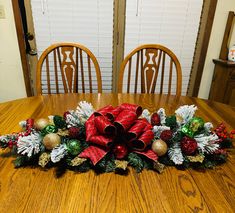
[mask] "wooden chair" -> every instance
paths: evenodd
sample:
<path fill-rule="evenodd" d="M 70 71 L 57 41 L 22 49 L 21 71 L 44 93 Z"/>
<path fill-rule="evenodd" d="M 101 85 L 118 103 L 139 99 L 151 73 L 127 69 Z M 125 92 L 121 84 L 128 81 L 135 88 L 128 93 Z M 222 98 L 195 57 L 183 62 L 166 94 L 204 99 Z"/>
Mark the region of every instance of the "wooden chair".
<path fill-rule="evenodd" d="M 121 65 L 120 69 L 118 87 L 118 92 L 121 93 L 123 92 L 123 87 L 127 86 L 126 87 L 126 92 L 128 93 L 132 92 L 137 93 L 155 93 L 156 91 L 161 94 L 164 93 L 172 94 L 171 91 L 172 86 L 175 87 L 175 93 L 177 96 L 181 96 L 182 80 L 182 75 L 181 66 L 175 54 L 169 49 L 161 45 L 155 44 L 145 44 L 147 45 L 142 45 L 133 50 L 132 52 L 127 55 Z M 177 83 L 172 83 L 174 79 Z M 132 71 L 134 67 L 134 73 Z M 160 76 L 158 82 L 158 76 Z M 176 71 L 173 73 L 174 69 Z M 138 80 L 139 80 L 140 78 L 140 84 Z"/>
<path fill-rule="evenodd" d="M 80 44 L 74 43 L 58 43 L 50 46 L 44 51 L 39 59 L 37 66 L 36 82 L 37 94 L 39 95 L 43 94 L 62 93 L 75 93 L 80 92 L 85 93 L 86 91 L 93 92 L 93 89 L 96 89 L 100 94 L 102 91 L 102 86 L 100 69 L 96 58 L 89 49 L 84 46 Z M 92 82 L 92 78 L 94 79 L 96 76 L 96 83 Z"/>

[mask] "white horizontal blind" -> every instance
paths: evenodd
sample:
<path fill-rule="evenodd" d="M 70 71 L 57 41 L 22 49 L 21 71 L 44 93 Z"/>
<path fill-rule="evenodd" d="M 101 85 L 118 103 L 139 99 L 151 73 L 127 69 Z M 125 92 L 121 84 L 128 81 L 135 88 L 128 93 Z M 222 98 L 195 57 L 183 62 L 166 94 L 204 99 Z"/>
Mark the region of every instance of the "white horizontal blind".
<path fill-rule="evenodd" d="M 38 57 L 49 46 L 54 43 L 61 42 L 71 42 L 80 43 L 90 49 L 97 59 L 101 70 L 103 91 L 111 92 L 112 86 L 112 50 L 113 28 L 113 1 L 109 0 L 68 0 L 70 1 L 62 0 L 31 0 L 32 11 L 33 15 Z M 49 68 L 53 68 L 53 64 L 52 62 Z M 43 76 L 45 76 L 45 65 L 43 71 L 44 72 Z M 79 89 L 81 89 L 81 84 L 79 84 Z M 50 58 L 51 63 L 54 59 Z M 92 71 L 94 74 L 94 67 Z M 46 81 L 42 83 L 45 85 Z M 92 91 L 96 92 L 97 90 Z"/>
<path fill-rule="evenodd" d="M 125 40 L 125 55 L 135 48 L 140 45 L 149 43 L 154 44 L 160 44 L 165 46 L 172 50 L 176 55 L 181 63 L 183 79 L 182 80 L 182 95 L 186 95 L 189 80 L 196 41 L 199 25 L 203 1 L 204 0 L 128 0 L 126 6 L 126 17 Z M 131 81 L 133 88 L 134 81 L 133 77 Z M 162 92 L 168 92 L 165 88 Z M 175 77 L 173 75 L 173 83 Z M 161 76 L 157 77 L 161 79 Z"/>

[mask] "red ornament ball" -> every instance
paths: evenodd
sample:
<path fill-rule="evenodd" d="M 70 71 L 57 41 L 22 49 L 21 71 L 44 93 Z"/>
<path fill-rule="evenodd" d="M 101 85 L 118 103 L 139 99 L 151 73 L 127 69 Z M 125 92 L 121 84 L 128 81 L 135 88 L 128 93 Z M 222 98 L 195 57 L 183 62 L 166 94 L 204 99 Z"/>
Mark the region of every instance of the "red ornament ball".
<path fill-rule="evenodd" d="M 76 127 L 71 127 L 68 129 L 69 133 L 69 137 L 75 139 L 79 137 L 80 132 L 80 128 Z"/>
<path fill-rule="evenodd" d="M 184 154 L 188 155 L 192 155 L 195 154 L 195 153 L 197 149 L 197 143 L 195 139 L 185 136 L 181 141 L 181 148 Z"/>
<path fill-rule="evenodd" d="M 160 135 L 160 139 L 164 140 L 162 141 L 167 141 L 171 139 L 173 135 L 173 132 L 170 130 L 166 130 L 162 131 L 162 133 Z"/>
<path fill-rule="evenodd" d="M 126 145 L 124 144 L 116 144 L 114 147 L 113 152 L 116 158 L 119 159 L 123 159 L 128 153 L 128 149 Z"/>
<path fill-rule="evenodd" d="M 151 124 L 152 126 L 159 125 L 160 125 L 160 117 L 157 113 L 153 113 L 151 117 Z"/>

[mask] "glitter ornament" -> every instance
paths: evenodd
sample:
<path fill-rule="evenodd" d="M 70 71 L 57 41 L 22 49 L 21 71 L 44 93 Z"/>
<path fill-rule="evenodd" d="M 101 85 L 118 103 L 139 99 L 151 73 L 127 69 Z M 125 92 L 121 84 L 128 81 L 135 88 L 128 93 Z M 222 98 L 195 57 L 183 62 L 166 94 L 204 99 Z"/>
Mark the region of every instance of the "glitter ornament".
<path fill-rule="evenodd" d="M 68 153 L 72 155 L 77 155 L 82 151 L 82 147 L 80 141 L 75 139 L 71 139 L 73 140 L 69 140 L 67 143 L 67 145 Z"/>
<path fill-rule="evenodd" d="M 44 129 L 48 124 L 49 126 L 49 120 L 44 118 L 39 118 L 41 119 L 37 119 L 34 123 L 34 127 L 39 130 L 40 130 Z"/>
<path fill-rule="evenodd" d="M 156 139 L 158 140 L 154 140 L 152 144 L 152 149 L 158 156 L 162 156 L 166 154 L 167 150 L 167 148 L 168 148 L 166 143 L 162 140 L 160 139 Z"/>
<path fill-rule="evenodd" d="M 61 142 L 60 136 L 59 136 L 55 133 L 50 133 L 46 135 L 43 139 L 43 143 L 44 145 L 47 150 L 51 150 L 60 144 Z"/>

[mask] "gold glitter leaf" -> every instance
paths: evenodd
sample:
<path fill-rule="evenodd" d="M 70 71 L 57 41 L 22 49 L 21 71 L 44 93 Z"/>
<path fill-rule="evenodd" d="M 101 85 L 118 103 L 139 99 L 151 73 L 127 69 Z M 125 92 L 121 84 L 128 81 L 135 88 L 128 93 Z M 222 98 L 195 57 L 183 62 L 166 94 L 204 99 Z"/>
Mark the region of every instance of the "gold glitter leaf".
<path fill-rule="evenodd" d="M 50 154 L 45 152 L 40 155 L 38 164 L 42 167 L 44 168 L 50 160 Z"/>
<path fill-rule="evenodd" d="M 199 155 L 195 156 L 187 156 L 187 158 L 188 158 L 190 162 L 198 162 L 202 163 L 203 162 L 205 157 L 202 155 Z"/>
<path fill-rule="evenodd" d="M 82 158 L 81 158 L 77 156 L 77 157 L 74 158 L 71 162 L 71 166 L 79 166 L 80 165 L 88 159 Z"/>
<path fill-rule="evenodd" d="M 128 165 L 128 162 L 123 160 L 115 160 L 115 162 L 116 168 L 126 170 Z"/>
<path fill-rule="evenodd" d="M 165 167 L 165 165 L 160 163 L 157 161 L 155 161 L 153 165 L 154 170 L 159 171 L 157 172 L 162 173 Z"/>
<path fill-rule="evenodd" d="M 65 129 L 59 129 L 57 133 L 59 136 L 68 136 L 69 135 L 69 131 Z"/>

